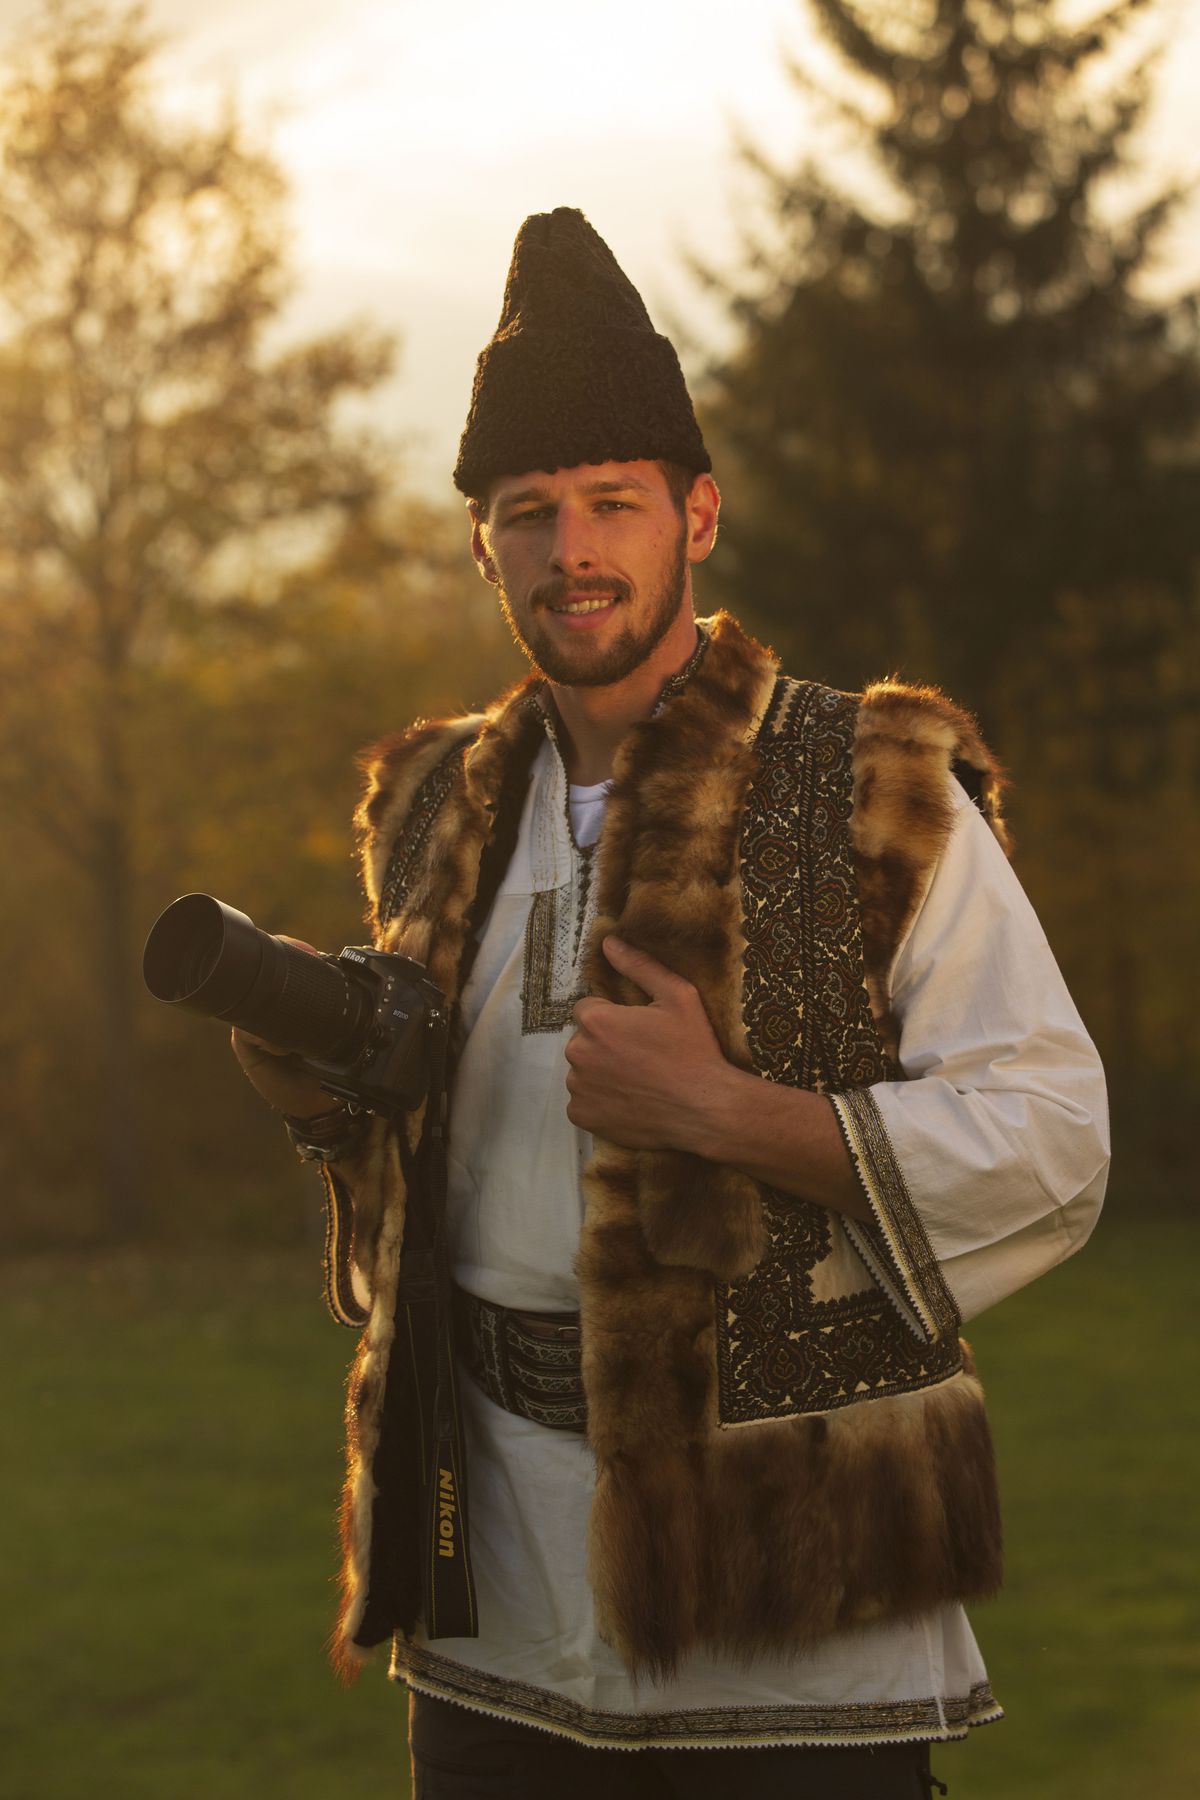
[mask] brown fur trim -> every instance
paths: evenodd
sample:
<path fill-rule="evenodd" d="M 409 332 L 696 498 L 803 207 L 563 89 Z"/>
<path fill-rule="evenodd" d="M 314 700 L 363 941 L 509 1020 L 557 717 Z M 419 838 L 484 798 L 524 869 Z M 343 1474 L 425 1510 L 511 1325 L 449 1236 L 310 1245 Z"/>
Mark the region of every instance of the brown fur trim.
<path fill-rule="evenodd" d="M 898 1033 L 890 1009 L 890 973 L 895 951 L 923 898 L 955 820 L 949 780 L 955 763 L 966 764 L 981 777 L 982 810 L 1003 849 L 1010 844 L 1000 805 L 1005 780 L 999 765 L 981 740 L 974 720 L 936 689 L 883 681 L 866 688 L 860 705 L 854 745 L 854 806 L 850 826 L 861 905 L 865 972 L 872 1008 L 889 1053 L 894 1056 Z"/>
<path fill-rule="evenodd" d="M 598 1479 L 590 1529 L 591 1574 L 600 1626 L 631 1669 L 663 1674 L 699 1646 L 738 1657 L 791 1650 L 853 1625 L 995 1591 L 1000 1579 L 1000 1529 L 990 1440 L 979 1385 L 965 1370 L 918 1392 L 864 1401 L 829 1413 L 721 1427 L 716 1366 L 713 1273 L 725 1281 L 755 1265 L 766 1243 L 756 1184 L 690 1157 L 638 1154 L 600 1143 L 584 1178 L 587 1205 L 579 1257 L 584 1375 Z M 736 860 L 739 826 L 755 763 L 750 743 L 774 681 L 774 664 L 729 621 L 720 621 L 705 659 L 680 700 L 628 734 L 616 769 L 598 870 L 599 910 L 590 973 L 595 990 L 634 1004 L 641 996 L 617 978 L 598 951 L 609 928 L 695 982 L 726 1056 L 750 1066 L 741 1013 L 741 901 Z M 858 725 L 858 858 L 868 874 L 902 864 L 911 906 L 950 828 L 948 773 L 953 756 L 986 756 L 965 719 L 938 696 L 893 688 L 870 691 Z M 875 921 L 877 962 L 904 915 L 879 903 Z"/>
<path fill-rule="evenodd" d="M 451 720 L 421 721 L 406 732 L 391 735 L 363 751 L 357 760 L 366 777 L 365 789 L 354 817 L 363 883 L 372 911 L 377 908 L 390 849 L 422 782 L 455 747 L 479 729 L 481 715 L 468 715 Z"/>
<path fill-rule="evenodd" d="M 587 1223 L 578 1267 L 583 1297 L 584 1378 L 598 1479 L 590 1529 L 591 1576 L 600 1628 L 631 1669 L 662 1675 L 699 1646 L 738 1657 L 791 1650 L 874 1618 L 909 1616 L 952 1599 L 978 1598 L 996 1591 L 1001 1575 L 1001 1539 L 991 1443 L 979 1385 L 965 1370 L 933 1388 L 815 1415 L 721 1430 L 718 1420 L 712 1285 L 697 1270 L 661 1268 L 649 1254 L 639 1225 L 637 1188 L 626 1163 L 604 1155 L 586 1173 Z"/>
<path fill-rule="evenodd" d="M 742 937 L 737 858 L 742 812 L 755 770 L 753 740 L 774 686 L 777 668 L 769 652 L 744 635 L 728 614 L 704 621 L 711 641 L 685 690 L 657 715 L 631 728 L 615 762 L 597 874 L 597 912 L 587 967 L 592 992 L 633 1005 L 645 1000 L 637 988 L 617 976 L 599 946 L 610 930 L 696 985 L 724 1055 L 743 1068 L 751 1066 L 741 1011 Z M 733 1170 L 674 1152 L 630 1152 L 607 1147 L 604 1155 L 636 1169 L 645 1241 L 659 1263 L 703 1268 L 729 1281 L 753 1267 L 763 1252 L 765 1233 L 758 1184 Z"/>
<path fill-rule="evenodd" d="M 365 1606 L 374 1491 L 372 1469 L 380 1434 L 383 1392 L 394 1329 L 396 1288 L 404 1217 L 404 1189 L 395 1137 L 389 1132 L 380 1136 L 379 1163 L 355 1190 L 356 1209 L 369 1195 L 379 1217 L 371 1262 L 372 1306 L 349 1377 L 345 1418 L 347 1466 L 339 1518 L 342 1547 L 342 1604 L 332 1647 L 335 1666 L 345 1678 L 363 1652 L 352 1642 Z"/>
<path fill-rule="evenodd" d="M 541 728 L 524 707 L 530 684 L 525 682 L 482 715 L 415 729 L 367 754 L 368 789 L 359 813 L 364 873 L 374 906 L 392 842 L 421 783 L 456 745 L 474 737 L 464 756 L 463 780 L 450 791 L 431 824 L 418 879 L 384 934 L 382 947 L 419 960 L 450 1001 L 457 997 L 458 972 L 482 849 L 492 825 L 499 788 L 509 754 L 528 730 Z M 335 1661 L 342 1670 L 362 1654 L 353 1641 L 365 1604 L 374 1486 L 371 1472 L 379 1440 L 384 1387 L 392 1343 L 405 1208 L 404 1182 L 394 1133 L 380 1127 L 369 1140 L 370 1162 L 349 1175 L 355 1198 L 355 1255 L 371 1286 L 372 1305 L 349 1382 L 347 1408 L 347 1471 L 341 1515 L 343 1551 L 342 1610 L 335 1638 Z M 406 1120 L 410 1146 L 416 1148 L 423 1120 L 423 1108 Z"/>
<path fill-rule="evenodd" d="M 587 1173 L 588 1225 L 579 1266 L 584 1305 L 584 1375 L 598 1479 L 590 1526 L 591 1576 L 600 1628 L 631 1670 L 662 1676 L 697 1647 L 738 1657 L 790 1651 L 874 1618 L 913 1616 L 933 1605 L 991 1594 L 1001 1582 L 1001 1539 L 991 1443 L 978 1382 L 962 1371 L 937 1387 L 815 1415 L 721 1430 L 717 1417 L 712 1287 L 697 1271 L 657 1267 L 638 1228 L 636 1188 L 625 1169 L 602 1160 Z"/>

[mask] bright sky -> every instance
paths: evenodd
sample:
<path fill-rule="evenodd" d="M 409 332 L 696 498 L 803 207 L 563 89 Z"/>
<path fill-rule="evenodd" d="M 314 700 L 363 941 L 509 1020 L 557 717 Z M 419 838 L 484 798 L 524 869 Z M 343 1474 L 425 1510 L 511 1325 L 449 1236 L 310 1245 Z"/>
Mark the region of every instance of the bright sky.
<path fill-rule="evenodd" d="M 225 91 L 281 159 L 292 181 L 298 290 L 290 322 L 298 331 L 321 329 L 364 314 L 400 334 L 400 371 L 381 402 L 383 422 L 409 442 L 408 470 L 429 492 L 446 494 L 478 351 L 495 327 L 514 233 L 526 214 L 566 203 L 582 207 L 640 289 L 661 328 L 677 317 L 708 322 L 679 263 L 685 244 L 720 262 L 735 244 L 736 207 L 747 191 L 730 158 L 731 125 L 737 120 L 772 152 L 785 156 L 804 140 L 797 99 L 781 68 L 780 46 L 812 46 L 802 0 L 344 0 L 148 0 L 149 19 L 173 38 L 161 68 L 174 105 L 207 111 Z M 1154 159 L 1200 171 L 1193 124 L 1200 85 L 1200 0 L 1158 0 L 1175 24 L 1151 140 Z M 1177 245 L 1180 267 L 1200 276 L 1199 207 Z M 0 0 L 0 29 L 5 36 L 36 10 L 25 0 Z"/>

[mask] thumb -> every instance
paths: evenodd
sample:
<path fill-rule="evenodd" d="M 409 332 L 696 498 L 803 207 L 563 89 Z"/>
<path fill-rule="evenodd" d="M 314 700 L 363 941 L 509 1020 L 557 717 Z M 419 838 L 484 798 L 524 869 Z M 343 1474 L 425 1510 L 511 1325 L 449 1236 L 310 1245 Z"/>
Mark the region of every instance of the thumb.
<path fill-rule="evenodd" d="M 604 938 L 602 945 L 606 958 L 617 972 L 631 980 L 654 1001 L 664 1001 L 677 997 L 681 989 L 689 984 L 648 953 L 635 948 L 616 936 L 610 935 Z"/>

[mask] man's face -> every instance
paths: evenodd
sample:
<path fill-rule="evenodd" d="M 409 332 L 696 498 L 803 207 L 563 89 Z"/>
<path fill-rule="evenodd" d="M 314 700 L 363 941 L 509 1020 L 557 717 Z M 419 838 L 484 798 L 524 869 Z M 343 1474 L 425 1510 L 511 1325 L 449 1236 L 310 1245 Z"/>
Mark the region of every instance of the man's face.
<path fill-rule="evenodd" d="M 495 585 L 514 636 L 536 667 L 558 685 L 596 687 L 619 683 L 644 662 L 664 639 L 689 595 L 689 522 L 680 514 L 658 463 L 642 461 L 583 465 L 570 469 L 501 478 L 492 485 L 486 524 L 475 518 L 472 545 L 481 569 Z"/>

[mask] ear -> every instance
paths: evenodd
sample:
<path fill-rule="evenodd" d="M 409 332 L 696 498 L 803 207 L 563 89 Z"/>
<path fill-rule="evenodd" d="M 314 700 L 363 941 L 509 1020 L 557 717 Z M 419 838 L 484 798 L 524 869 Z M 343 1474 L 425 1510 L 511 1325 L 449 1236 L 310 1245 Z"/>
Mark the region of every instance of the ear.
<path fill-rule="evenodd" d="M 705 560 L 711 552 L 716 540 L 720 505 L 720 493 L 710 473 L 697 475 L 685 504 L 685 520 L 687 528 L 687 553 L 689 562 L 699 562 Z"/>
<path fill-rule="evenodd" d="M 492 585 L 497 585 L 499 578 L 498 571 L 489 551 L 486 534 L 487 530 L 486 522 L 481 516 L 475 501 L 471 500 L 467 504 L 472 527 L 470 542 L 472 556 L 482 577 Z"/>

